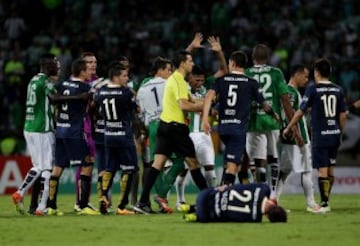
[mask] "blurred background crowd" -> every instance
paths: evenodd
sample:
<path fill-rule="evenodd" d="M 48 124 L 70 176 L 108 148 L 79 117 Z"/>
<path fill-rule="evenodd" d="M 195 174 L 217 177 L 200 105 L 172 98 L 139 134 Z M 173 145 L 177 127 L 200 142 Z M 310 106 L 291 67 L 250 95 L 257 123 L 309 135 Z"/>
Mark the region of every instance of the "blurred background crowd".
<path fill-rule="evenodd" d="M 40 55 L 49 51 L 55 54 L 61 62 L 62 68 L 60 80 L 66 79 L 69 75 L 71 61 L 84 51 L 94 52 L 98 60 L 98 76 L 106 76 L 107 63 L 121 56 L 127 56 L 131 62 L 131 78 L 134 83 L 140 82 L 149 72 L 149 59 L 159 55 L 171 58 L 173 52 L 186 46 L 192 39 L 195 32 L 199 31 L 206 35 L 216 35 L 220 37 L 225 55 L 229 55 L 232 50 L 242 49 L 250 53 L 253 46 L 260 42 L 268 44 L 272 50 L 271 64 L 280 67 L 287 78 L 290 65 L 304 63 L 311 66 L 315 59 L 322 56 L 330 58 L 334 66 L 333 76 L 332 80 L 344 87 L 348 103 L 360 98 L 360 8 L 356 8 L 356 0 L 224 0 L 212 1 L 178 0 L 167 1 L 159 0 L 42 0 L 14 0 L 10 1 L 0 0 L 0 119 L 0 139 L 22 139 L 26 89 L 28 81 L 39 69 L 38 63 Z M 196 52 L 195 62 L 210 71 L 214 71 L 216 64 L 211 53 L 204 50 Z M 0 143 L 6 147 L 14 145 L 12 141 L 4 141 Z M 25 146 L 17 144 L 18 152 Z"/>

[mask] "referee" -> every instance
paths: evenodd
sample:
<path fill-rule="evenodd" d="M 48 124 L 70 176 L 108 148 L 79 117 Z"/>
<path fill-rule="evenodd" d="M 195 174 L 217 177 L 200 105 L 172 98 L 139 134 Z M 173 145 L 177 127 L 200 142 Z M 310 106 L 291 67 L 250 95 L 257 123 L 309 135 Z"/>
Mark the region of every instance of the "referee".
<path fill-rule="evenodd" d="M 183 50 L 176 53 L 173 62 L 176 69 L 166 81 L 163 98 L 163 110 L 160 117 L 160 123 L 158 128 L 154 161 L 150 170 L 145 180 L 144 188 L 141 195 L 140 200 L 134 207 L 134 211 L 145 214 L 152 213 L 151 204 L 149 199 L 151 190 L 159 173 L 173 152 L 180 157 L 184 157 L 194 181 L 200 190 L 207 188 L 206 181 L 200 170 L 200 166 L 195 156 L 195 149 L 192 141 L 189 136 L 189 129 L 185 122 L 185 118 L 186 112 L 202 112 L 203 103 L 195 100 L 191 97 L 185 77 L 192 71 L 194 64 L 191 54 L 187 51 Z"/>

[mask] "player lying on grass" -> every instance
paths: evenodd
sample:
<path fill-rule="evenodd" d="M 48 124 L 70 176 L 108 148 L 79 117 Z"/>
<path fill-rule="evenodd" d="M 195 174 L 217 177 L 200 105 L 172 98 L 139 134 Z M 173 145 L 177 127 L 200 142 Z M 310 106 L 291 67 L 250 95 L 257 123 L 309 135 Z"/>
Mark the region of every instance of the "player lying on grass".
<path fill-rule="evenodd" d="M 270 189 L 267 184 L 257 184 L 254 183 L 245 185 L 239 184 L 231 186 L 222 186 L 215 188 L 208 188 L 200 192 L 198 196 L 197 195 L 196 205 L 190 205 L 186 204 L 182 205 L 181 209 L 184 213 L 184 219 L 189 222 L 261 222 L 264 214 L 268 218 L 270 222 L 287 222 L 287 214 L 283 207 L 277 205 L 273 200 L 269 199 Z"/>

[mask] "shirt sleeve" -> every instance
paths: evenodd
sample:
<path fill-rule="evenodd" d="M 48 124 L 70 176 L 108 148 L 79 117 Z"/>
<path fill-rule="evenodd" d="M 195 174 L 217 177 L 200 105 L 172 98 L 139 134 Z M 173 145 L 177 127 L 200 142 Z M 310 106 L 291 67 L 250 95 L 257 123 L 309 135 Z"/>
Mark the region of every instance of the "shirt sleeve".
<path fill-rule="evenodd" d="M 311 106 L 313 102 L 313 98 L 315 90 L 315 86 L 313 85 L 309 85 L 306 89 L 301 103 L 300 105 L 300 109 L 304 112 L 306 112 L 309 107 L 311 107 Z"/>

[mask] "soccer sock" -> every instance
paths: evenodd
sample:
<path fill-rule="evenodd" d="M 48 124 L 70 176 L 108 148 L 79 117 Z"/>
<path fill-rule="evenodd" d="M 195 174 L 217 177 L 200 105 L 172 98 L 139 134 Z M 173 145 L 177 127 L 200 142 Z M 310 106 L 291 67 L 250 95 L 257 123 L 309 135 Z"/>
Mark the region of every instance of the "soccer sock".
<path fill-rule="evenodd" d="M 254 184 L 255 183 L 257 182 L 256 177 L 257 179 L 256 175 L 256 171 L 257 169 L 255 165 L 254 161 L 250 161 L 249 164 L 249 169 L 251 173 Z"/>
<path fill-rule="evenodd" d="M 79 205 L 81 209 L 85 208 L 89 202 L 90 191 L 89 187 L 90 185 L 88 184 L 92 181 L 91 180 L 90 176 L 82 175 L 81 173 L 80 178 L 80 188 L 79 192 L 80 198 Z"/>
<path fill-rule="evenodd" d="M 248 171 L 246 170 L 240 170 L 238 173 L 238 177 L 240 185 L 241 184 L 249 184 L 250 182 L 248 174 Z"/>
<path fill-rule="evenodd" d="M 47 203 L 47 202 L 49 195 L 49 185 L 51 174 L 50 170 L 45 170 L 41 173 L 42 185 L 42 193 L 40 201 L 40 203 L 37 208 L 37 210 L 41 210 L 41 211 L 45 210 Z"/>
<path fill-rule="evenodd" d="M 98 176 L 97 187 L 97 195 L 99 200 L 101 199 L 102 195 L 102 191 L 101 187 L 102 181 L 102 176 Z"/>
<path fill-rule="evenodd" d="M 40 176 L 41 172 L 38 168 L 34 167 L 32 167 L 28 172 L 24 180 L 24 181 L 20 187 L 18 191 L 19 191 L 20 195 L 23 197 L 31 186 L 32 186 L 36 179 Z"/>
<path fill-rule="evenodd" d="M 257 178 L 255 178 L 257 182 L 264 183 L 266 182 L 266 168 L 264 167 L 256 167 L 256 173 L 255 177 Z"/>
<path fill-rule="evenodd" d="M 280 199 L 285 182 L 286 179 L 289 173 L 287 171 L 286 173 L 282 171 L 280 171 L 279 179 L 277 188 L 276 193 L 276 200 L 279 201 Z"/>
<path fill-rule="evenodd" d="M 80 167 L 76 167 L 75 181 L 76 197 L 76 204 L 80 205 L 80 194 L 81 184 L 80 177 L 81 171 L 81 167 L 79 166 Z"/>
<path fill-rule="evenodd" d="M 229 173 L 225 173 L 224 178 L 223 184 L 228 185 L 233 185 L 235 181 L 235 175 Z"/>
<path fill-rule="evenodd" d="M 318 180 L 319 190 L 321 198 L 321 203 L 327 204 L 329 199 L 330 183 L 329 178 L 327 177 L 319 177 Z"/>
<path fill-rule="evenodd" d="M 144 188 L 145 180 L 146 176 L 147 177 L 151 167 L 151 163 L 148 163 L 144 162 L 143 165 L 142 181 L 142 188 Z"/>
<path fill-rule="evenodd" d="M 305 197 L 306 197 L 307 205 L 311 207 L 315 205 L 316 204 L 314 196 L 314 191 L 312 177 L 310 170 L 305 172 L 301 173 L 301 184 L 303 188 Z"/>
<path fill-rule="evenodd" d="M 84 175 L 80 175 L 80 192 L 79 190 L 80 199 L 79 203 L 80 209 L 82 209 L 86 207 L 89 201 L 90 191 L 89 186 L 90 188 L 91 178 L 92 177 Z"/>
<path fill-rule="evenodd" d="M 213 169 L 211 170 L 205 170 L 204 175 L 206 180 L 209 187 L 215 187 L 217 182 L 216 173 L 215 175 L 215 170 Z"/>
<path fill-rule="evenodd" d="M 329 195 L 330 195 L 334 182 L 335 179 L 333 175 L 328 175 L 329 181 L 330 182 Z"/>
<path fill-rule="evenodd" d="M 52 176 L 50 177 L 49 188 L 49 194 L 48 207 L 49 207 L 53 209 L 57 209 L 57 201 L 58 185 L 59 177 Z"/>
<path fill-rule="evenodd" d="M 177 202 L 186 202 L 185 197 L 185 183 L 184 185 L 185 176 L 178 175 L 175 182 L 175 185 L 177 197 Z"/>
<path fill-rule="evenodd" d="M 35 181 L 33 185 L 33 187 L 31 195 L 31 201 L 29 207 L 29 212 L 32 213 L 36 210 L 38 206 L 38 202 L 41 188 L 41 177 L 38 177 Z"/>
<path fill-rule="evenodd" d="M 132 205 L 136 204 L 137 200 L 138 192 L 139 180 L 140 176 L 138 171 L 137 171 L 131 175 L 133 176 L 132 179 L 130 193 L 131 191 L 131 197 L 130 202 L 131 200 L 131 205 Z"/>
<path fill-rule="evenodd" d="M 279 180 L 280 171 L 280 167 L 279 163 L 270 163 L 270 198 L 275 199 L 276 199 L 276 191 Z"/>
<path fill-rule="evenodd" d="M 166 198 L 174 183 L 178 175 L 184 171 L 185 170 L 184 159 L 182 158 L 174 158 L 173 160 L 172 158 L 173 165 L 165 172 L 161 172 L 158 176 L 155 183 L 155 189 L 158 195 L 162 198 Z"/>
<path fill-rule="evenodd" d="M 206 189 L 208 187 L 205 179 L 201 172 L 200 168 L 195 168 L 197 169 L 190 170 L 190 173 L 196 185 L 199 189 L 200 190 Z"/>
<path fill-rule="evenodd" d="M 134 174 L 123 173 L 120 182 L 120 201 L 118 207 L 119 209 L 123 209 L 125 208 L 129 201 L 128 197 L 132 187 L 133 178 Z"/>
<path fill-rule="evenodd" d="M 145 179 L 145 183 L 144 186 L 140 199 L 140 203 L 144 204 L 148 204 L 150 202 L 149 198 L 151 190 L 153 186 L 160 171 L 153 167 L 151 167 L 148 175 Z"/>
<path fill-rule="evenodd" d="M 108 200 L 108 192 L 110 188 L 111 183 L 112 185 L 113 173 L 111 172 L 106 171 L 103 173 L 101 187 L 102 192 L 102 196 L 106 197 Z"/>

